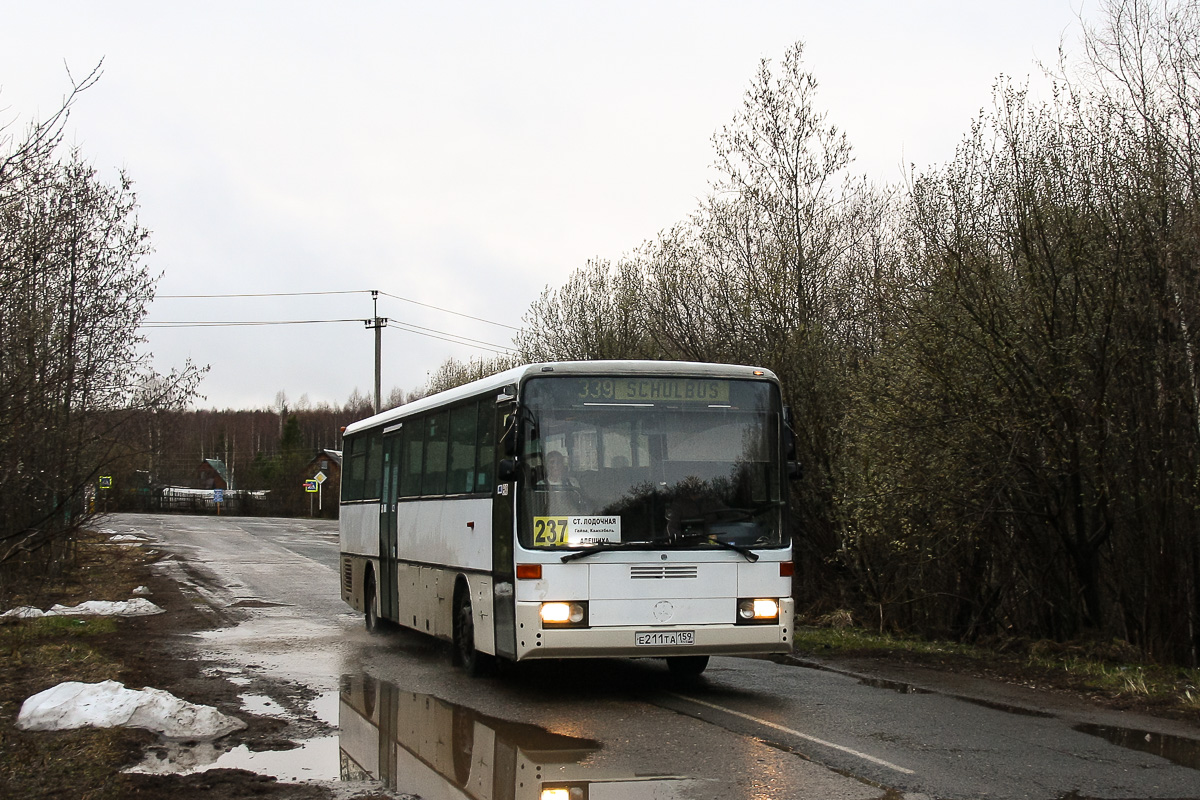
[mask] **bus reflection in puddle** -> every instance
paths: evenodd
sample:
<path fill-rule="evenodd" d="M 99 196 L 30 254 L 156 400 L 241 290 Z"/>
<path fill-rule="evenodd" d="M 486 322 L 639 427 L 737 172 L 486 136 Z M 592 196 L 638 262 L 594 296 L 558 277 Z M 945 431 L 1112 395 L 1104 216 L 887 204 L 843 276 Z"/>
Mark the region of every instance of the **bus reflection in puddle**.
<path fill-rule="evenodd" d="M 602 747 L 596 741 L 552 733 L 534 725 L 503 720 L 424 694 L 405 691 L 366 675 L 343 676 L 340 698 L 340 776 L 343 781 L 377 779 L 390 789 L 415 794 L 427 799 L 468 798 L 482 800 L 676 800 L 693 780 L 675 776 L 636 776 L 584 766 L 581 762 Z"/>

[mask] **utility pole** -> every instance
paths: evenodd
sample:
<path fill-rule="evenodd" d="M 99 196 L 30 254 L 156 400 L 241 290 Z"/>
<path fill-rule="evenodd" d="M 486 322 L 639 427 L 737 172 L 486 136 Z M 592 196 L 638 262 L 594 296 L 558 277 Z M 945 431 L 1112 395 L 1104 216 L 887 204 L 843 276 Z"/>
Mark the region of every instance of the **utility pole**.
<path fill-rule="evenodd" d="M 378 290 L 371 290 L 373 302 L 373 319 L 364 321 L 366 327 L 375 329 L 375 350 L 374 393 L 374 413 L 378 414 L 381 409 L 381 331 L 388 321 L 388 318 L 379 318 L 377 310 Z"/>

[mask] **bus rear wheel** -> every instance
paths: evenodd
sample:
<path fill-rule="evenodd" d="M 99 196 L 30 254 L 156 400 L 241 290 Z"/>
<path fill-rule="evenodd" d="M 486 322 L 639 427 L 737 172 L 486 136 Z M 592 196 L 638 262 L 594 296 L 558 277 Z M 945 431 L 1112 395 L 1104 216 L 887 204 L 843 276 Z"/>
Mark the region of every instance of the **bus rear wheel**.
<path fill-rule="evenodd" d="M 708 667 L 709 656 L 678 656 L 666 658 L 669 670 L 674 675 L 680 677 L 697 677 Z"/>
<path fill-rule="evenodd" d="M 375 634 L 380 632 L 380 624 L 376 602 L 376 585 L 373 571 L 368 570 L 365 580 L 364 595 L 365 610 L 364 615 L 365 628 L 370 633 Z"/>

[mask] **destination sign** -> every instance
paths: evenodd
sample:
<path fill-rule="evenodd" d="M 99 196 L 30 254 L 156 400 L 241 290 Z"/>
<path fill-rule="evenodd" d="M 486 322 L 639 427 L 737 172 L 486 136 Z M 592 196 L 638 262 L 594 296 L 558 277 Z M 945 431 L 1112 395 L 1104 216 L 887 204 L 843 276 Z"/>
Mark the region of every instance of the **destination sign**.
<path fill-rule="evenodd" d="M 730 402 L 730 382 L 723 380 L 670 378 L 621 378 L 617 379 L 584 379 L 579 381 L 578 398 L 585 402 L 668 402 L 717 404 Z"/>
<path fill-rule="evenodd" d="M 581 516 L 541 517 L 534 517 L 534 536 L 533 543 L 535 547 L 571 546 L 586 546 L 598 544 L 619 542 L 621 538 L 621 516 Z"/>

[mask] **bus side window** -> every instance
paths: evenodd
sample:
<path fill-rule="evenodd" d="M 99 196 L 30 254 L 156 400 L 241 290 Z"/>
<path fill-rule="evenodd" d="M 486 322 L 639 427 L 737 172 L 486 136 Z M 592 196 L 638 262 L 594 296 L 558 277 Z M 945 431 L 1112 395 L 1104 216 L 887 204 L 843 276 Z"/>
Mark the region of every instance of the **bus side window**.
<path fill-rule="evenodd" d="M 449 449 L 449 459 L 446 492 L 450 494 L 467 493 L 473 491 L 476 452 L 477 403 L 456 407 L 450 412 Z"/>
<path fill-rule="evenodd" d="M 362 499 L 377 499 L 381 497 L 382 481 L 382 466 L 383 444 L 381 435 L 374 433 L 369 437 L 369 445 Z"/>
<path fill-rule="evenodd" d="M 346 452 L 345 458 L 347 466 L 345 471 L 346 477 L 342 487 L 343 500 L 349 501 L 360 500 L 364 497 L 363 487 L 365 479 L 366 439 L 360 436 L 347 439 L 344 445 Z"/>
<path fill-rule="evenodd" d="M 493 467 L 495 456 L 496 443 L 495 420 L 496 415 L 493 405 L 483 400 L 478 405 L 477 439 L 478 443 L 476 460 L 477 466 L 474 491 L 479 492 L 491 492 Z"/>
<path fill-rule="evenodd" d="M 424 427 L 423 420 L 413 420 L 411 424 L 406 423 L 403 432 L 402 453 L 400 461 L 401 478 L 400 483 L 400 497 L 415 497 L 420 495 L 424 455 L 423 448 L 423 441 Z"/>
<path fill-rule="evenodd" d="M 421 494 L 425 496 L 446 494 L 446 490 L 449 431 L 448 412 L 443 411 L 426 418 L 426 449 Z"/>

